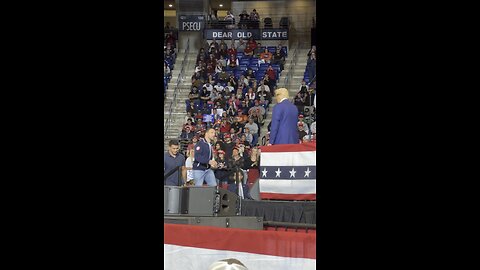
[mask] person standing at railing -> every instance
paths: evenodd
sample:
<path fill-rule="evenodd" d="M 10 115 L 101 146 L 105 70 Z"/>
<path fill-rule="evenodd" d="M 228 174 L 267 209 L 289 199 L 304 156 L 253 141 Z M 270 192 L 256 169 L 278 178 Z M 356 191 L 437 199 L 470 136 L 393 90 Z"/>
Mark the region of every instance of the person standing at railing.
<path fill-rule="evenodd" d="M 173 169 L 179 166 L 182 166 L 180 170 L 182 175 L 179 175 L 179 170 L 177 170 L 172 174 L 165 179 L 164 180 L 165 185 L 174 186 L 182 185 L 186 178 L 185 158 L 183 154 L 179 153 L 180 145 L 177 140 L 171 140 L 169 143 L 169 147 L 168 151 L 164 155 L 164 174 L 169 172 Z M 182 180 L 179 181 L 179 177 L 181 177 Z"/>

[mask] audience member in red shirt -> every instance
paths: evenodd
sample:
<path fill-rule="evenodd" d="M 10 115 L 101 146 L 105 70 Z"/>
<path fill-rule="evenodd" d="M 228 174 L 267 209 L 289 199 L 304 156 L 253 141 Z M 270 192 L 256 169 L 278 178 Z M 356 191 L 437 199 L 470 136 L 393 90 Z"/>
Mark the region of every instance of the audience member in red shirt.
<path fill-rule="evenodd" d="M 252 49 L 250 44 L 247 44 L 247 46 L 244 51 L 244 55 L 247 56 L 253 56 L 253 49 Z"/>
<path fill-rule="evenodd" d="M 266 71 L 266 75 L 267 74 L 270 81 L 275 81 L 276 79 L 275 72 L 272 67 L 272 65 L 269 65 L 269 66 Z"/>
<path fill-rule="evenodd" d="M 257 44 L 255 40 L 254 41 L 253 37 L 250 37 L 247 43 L 247 45 L 250 45 L 250 47 L 253 51 L 254 50 L 257 48 Z"/>
<path fill-rule="evenodd" d="M 229 122 L 228 123 L 226 119 L 222 119 L 222 121 L 220 127 L 220 133 L 228 133 L 230 130 L 231 126 Z"/>
<path fill-rule="evenodd" d="M 233 54 L 236 58 L 237 51 L 234 44 L 232 43 L 230 48 L 227 51 L 227 55 L 228 53 L 229 59 Z"/>

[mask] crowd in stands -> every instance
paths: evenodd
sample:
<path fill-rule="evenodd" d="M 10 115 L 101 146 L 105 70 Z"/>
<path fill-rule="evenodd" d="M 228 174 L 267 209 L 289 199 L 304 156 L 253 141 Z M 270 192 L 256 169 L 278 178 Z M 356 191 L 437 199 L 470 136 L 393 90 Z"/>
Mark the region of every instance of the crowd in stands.
<path fill-rule="evenodd" d="M 227 11 L 227 15 L 223 18 L 219 18 L 216 12 L 212 12 L 208 17 L 209 24 L 210 28 L 220 28 L 233 29 L 238 27 L 240 29 L 258 29 L 260 26 L 260 14 L 254 9 L 249 13 L 244 9 L 241 14 L 238 15 L 239 20 L 237 21 L 234 14 L 230 11 Z"/>
<path fill-rule="evenodd" d="M 175 29 L 171 27 L 168 21 L 164 29 L 165 36 L 164 41 L 164 73 L 163 71 L 164 77 L 164 96 L 168 88 L 168 84 L 171 79 L 172 73 L 171 73 L 174 68 L 175 63 L 177 54 L 176 51 L 176 44 L 177 38 Z"/>
<path fill-rule="evenodd" d="M 288 48 L 281 45 L 264 47 L 252 38 L 245 40 L 241 39 L 226 41 L 213 39 L 210 43 L 205 40 L 197 55 L 195 69 L 191 77 L 191 89 L 185 102 L 186 116 L 179 139 L 184 152 L 187 156 L 186 167 L 193 163 L 194 146 L 204 134 L 207 128 L 214 127 L 216 134 L 213 144 L 214 148 L 213 156 L 219 165 L 215 172 L 216 178 L 222 183 L 230 183 L 234 182 L 232 168 L 241 168 L 243 173 L 242 178 L 246 183 L 248 170 L 258 168 L 260 156 L 258 146 L 268 144 L 268 134 L 261 134 L 261 128 L 265 123 L 267 113 L 270 108 L 279 77 L 284 68 Z M 314 84 L 307 84 L 314 75 L 304 80 L 293 100 L 300 112 L 298 126 L 300 141 L 306 141 L 315 140 L 316 128 L 314 109 Z M 170 72 L 175 62 L 175 37 L 169 36 L 165 43 L 165 62 L 164 66 L 166 77 Z M 315 57 L 315 51 L 309 53 L 309 61 Z M 259 18 L 257 13 L 253 18 Z"/>
<path fill-rule="evenodd" d="M 216 134 L 214 155 L 220 165 L 216 172 L 217 177 L 223 182 L 227 181 L 230 174 L 229 168 L 236 165 L 245 170 L 258 167 L 258 148 L 261 128 L 264 124 L 280 74 L 283 69 L 288 48 L 281 46 L 263 47 L 251 37 L 248 41 L 242 39 L 232 40 L 227 44 L 224 39 L 219 42 L 214 39 L 208 44 L 207 40 L 197 54 L 195 69 L 191 78 L 192 86 L 188 98 L 185 102 L 187 115 L 180 137 L 188 145 L 186 150 L 187 156 L 192 154 L 191 149 L 209 127 L 215 128 Z M 242 179 L 247 180 L 246 173 Z"/>

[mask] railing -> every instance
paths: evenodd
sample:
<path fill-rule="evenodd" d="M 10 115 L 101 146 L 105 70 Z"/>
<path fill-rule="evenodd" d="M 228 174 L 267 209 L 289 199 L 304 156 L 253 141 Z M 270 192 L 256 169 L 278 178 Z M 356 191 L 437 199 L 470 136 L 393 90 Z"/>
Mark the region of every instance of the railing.
<path fill-rule="evenodd" d="M 177 79 L 175 88 L 173 92 L 173 97 L 169 107 L 169 111 L 167 121 L 165 122 L 164 129 L 164 135 L 165 137 L 167 133 L 172 121 L 173 121 L 172 116 L 173 109 L 177 106 L 178 101 L 177 100 L 177 94 L 179 91 L 180 83 L 184 80 L 182 80 L 185 70 L 185 65 L 189 50 L 189 38 L 187 41 L 187 45 L 185 50 L 185 54 L 181 65 L 182 67 Z"/>
<path fill-rule="evenodd" d="M 284 82 L 285 88 L 290 80 L 291 82 L 291 80 L 293 76 L 293 71 L 294 67 L 297 63 L 297 54 L 299 46 L 299 42 L 297 41 L 295 46 L 294 46 L 295 48 L 292 55 L 292 59 L 290 61 L 290 65 L 289 69 L 288 74 L 285 78 Z"/>

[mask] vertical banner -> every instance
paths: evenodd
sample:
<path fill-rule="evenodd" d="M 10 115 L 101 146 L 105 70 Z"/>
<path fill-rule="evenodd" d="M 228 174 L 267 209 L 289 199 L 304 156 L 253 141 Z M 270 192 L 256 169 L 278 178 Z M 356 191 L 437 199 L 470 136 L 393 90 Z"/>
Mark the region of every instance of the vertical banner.
<path fill-rule="evenodd" d="M 179 31 L 202 31 L 205 27 L 205 16 L 203 15 L 179 15 Z"/>

